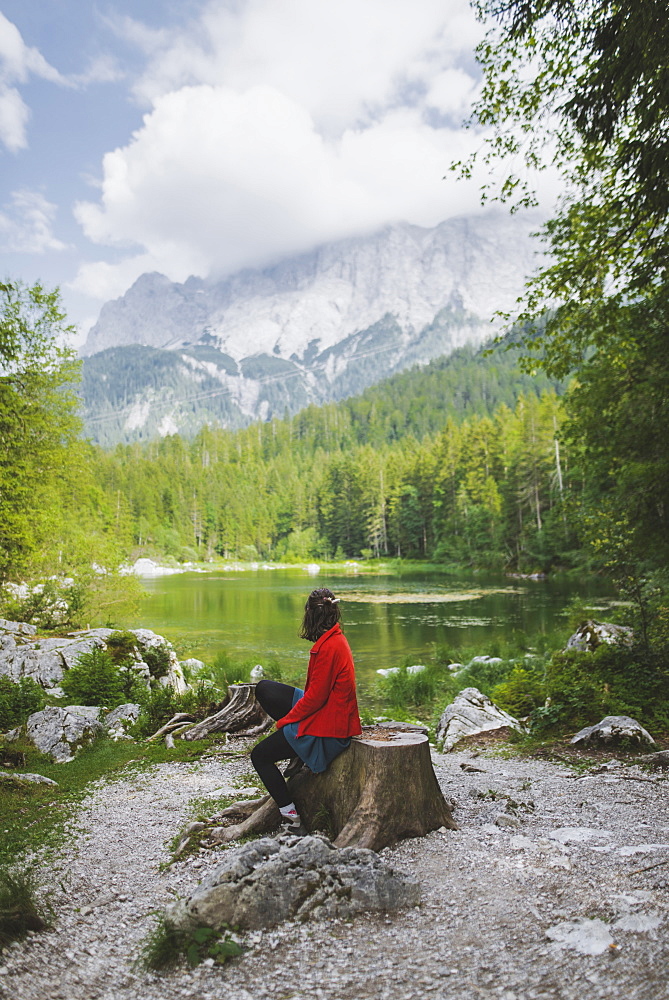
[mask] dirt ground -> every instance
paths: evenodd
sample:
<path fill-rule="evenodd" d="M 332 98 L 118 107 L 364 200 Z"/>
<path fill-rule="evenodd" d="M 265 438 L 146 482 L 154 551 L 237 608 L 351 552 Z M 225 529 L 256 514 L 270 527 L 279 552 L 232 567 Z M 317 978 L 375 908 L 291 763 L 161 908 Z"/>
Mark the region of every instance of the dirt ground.
<path fill-rule="evenodd" d="M 340 921 L 284 925 L 276 930 L 246 934 L 244 954 L 223 966 L 186 968 L 159 975 L 134 972 L 132 963 L 157 911 L 177 896 L 187 895 L 221 854 L 207 849 L 166 867 L 169 841 L 190 816 L 189 802 L 244 782 L 250 763 L 244 759 L 208 758 L 194 764 L 166 764 L 94 787 L 73 826 L 69 849 L 43 871 L 58 915 L 53 929 L 15 944 L 0 955 L 0 997 L 4 1000 L 252 1000 L 411 1000 L 415 998 L 497 1000 L 663 1000 L 669 996 L 669 774 L 649 771 L 606 752 L 590 762 L 589 770 L 574 770 L 575 756 L 566 748 L 560 762 L 519 756 L 493 738 L 477 739 L 446 755 L 432 754 L 435 771 L 445 795 L 452 801 L 459 828 L 403 842 L 381 852 L 388 864 L 419 877 L 424 895 L 419 908 Z"/>

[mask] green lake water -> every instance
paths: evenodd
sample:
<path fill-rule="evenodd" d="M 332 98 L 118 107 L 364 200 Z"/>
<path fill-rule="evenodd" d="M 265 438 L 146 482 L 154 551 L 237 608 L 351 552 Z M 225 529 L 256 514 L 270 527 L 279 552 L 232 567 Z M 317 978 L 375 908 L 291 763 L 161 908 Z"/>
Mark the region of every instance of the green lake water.
<path fill-rule="evenodd" d="M 488 654 L 495 640 L 510 639 L 516 630 L 531 634 L 566 628 L 564 609 L 575 596 L 595 604 L 607 601 L 611 593 L 604 582 L 555 578 L 538 582 L 480 575 L 459 579 L 431 573 L 372 575 L 351 573 L 311 575 L 303 568 L 181 574 L 143 582 L 148 594 L 136 624 L 150 628 L 172 641 L 181 659 L 191 655 L 207 661 L 223 649 L 236 660 L 250 659 L 261 664 L 274 658 L 290 669 L 307 665 L 309 644 L 297 636 L 307 594 L 316 586 L 329 586 L 341 599 L 343 626 L 352 648 L 359 680 L 371 679 L 376 669 L 400 664 L 408 657 L 415 663 L 427 662 L 438 644 L 451 649 L 474 647 L 479 654 Z"/>

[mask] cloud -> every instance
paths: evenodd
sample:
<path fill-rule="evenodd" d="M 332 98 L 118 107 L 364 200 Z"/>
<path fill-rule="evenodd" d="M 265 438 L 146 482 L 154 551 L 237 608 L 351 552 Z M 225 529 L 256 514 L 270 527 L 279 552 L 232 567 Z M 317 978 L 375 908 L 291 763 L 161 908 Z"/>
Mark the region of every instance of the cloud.
<path fill-rule="evenodd" d="M 78 291 L 103 298 L 121 294 L 142 271 L 156 270 L 179 282 L 191 275 L 221 277 L 244 267 L 257 267 L 332 240 L 366 232 L 400 220 L 430 227 L 449 217 L 478 211 L 481 176 L 460 183 L 447 167 L 479 146 L 482 137 L 459 126 L 479 82 L 472 75 L 472 52 L 482 33 L 467 0 L 346 0 L 243 0 L 233 5 L 215 0 L 188 27 L 151 29 L 130 18 L 114 21 L 114 30 L 143 53 L 146 65 L 134 84 L 134 95 L 147 109 L 142 124 L 127 144 L 104 155 L 98 199 L 79 203 L 74 212 L 88 239 L 102 247 L 114 247 L 118 261 L 86 262 L 72 285 Z"/>
<path fill-rule="evenodd" d="M 57 251 L 66 249 L 66 245 L 53 235 L 52 226 L 57 208 L 39 192 L 22 189 L 12 193 L 10 202 L 0 212 L 0 240 L 6 252 L 11 252 L 39 254 L 51 250 Z"/>
<path fill-rule="evenodd" d="M 29 110 L 15 84 L 25 83 L 33 75 L 53 82 L 64 83 L 64 78 L 48 63 L 37 49 L 26 45 L 17 27 L 0 12 L 0 141 L 12 152 L 17 152 L 27 146 L 26 128 L 29 117 Z"/>
<path fill-rule="evenodd" d="M 151 29 L 129 18 L 115 20 L 114 30 L 143 53 L 146 66 L 134 83 L 134 97 L 148 108 L 142 124 L 127 144 L 104 155 L 99 200 L 77 204 L 75 214 L 89 240 L 126 251 L 121 263 L 88 262 L 81 270 L 73 286 L 92 295 L 114 288 L 119 295 L 139 268 L 159 270 L 175 280 L 228 273 L 245 266 L 257 266 L 336 238 L 369 231 L 400 218 L 426 226 L 477 207 L 478 194 L 442 179 L 452 158 L 467 154 L 475 139 L 460 132 L 456 116 L 451 125 L 430 121 L 448 111 L 458 116 L 475 82 L 464 70 L 481 32 L 467 0 L 329 0 L 246 0 L 234 6 L 213 0 L 188 27 Z"/>

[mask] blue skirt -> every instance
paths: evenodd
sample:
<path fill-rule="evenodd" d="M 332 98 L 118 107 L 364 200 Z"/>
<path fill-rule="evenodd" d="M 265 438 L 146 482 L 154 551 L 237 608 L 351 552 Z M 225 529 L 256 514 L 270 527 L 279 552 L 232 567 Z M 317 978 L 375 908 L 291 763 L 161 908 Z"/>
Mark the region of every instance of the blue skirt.
<path fill-rule="evenodd" d="M 283 727 L 282 731 L 287 741 L 296 754 L 309 768 L 312 772 L 317 773 L 325 771 L 330 763 L 350 745 L 351 738 L 324 737 L 309 735 L 297 736 L 299 723 L 290 723 Z M 303 689 L 296 688 L 293 697 L 293 707 L 303 697 L 304 693 Z"/>

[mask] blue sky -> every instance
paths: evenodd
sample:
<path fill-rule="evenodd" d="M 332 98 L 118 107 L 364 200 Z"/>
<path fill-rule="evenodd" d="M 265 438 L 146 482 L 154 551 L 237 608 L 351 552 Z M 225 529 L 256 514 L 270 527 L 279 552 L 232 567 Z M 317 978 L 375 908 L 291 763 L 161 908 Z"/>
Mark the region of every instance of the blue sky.
<path fill-rule="evenodd" d="M 423 226 L 478 209 L 478 185 L 442 179 L 450 162 L 480 145 L 481 137 L 460 127 L 477 87 L 473 49 L 482 32 L 465 0 L 199 0 L 92 3 L 77 0 L 0 0 L 0 270 L 4 276 L 60 285 L 68 311 L 83 336 L 104 302 L 121 294 L 145 271 L 157 270 L 180 282 L 192 274 L 216 279 L 248 266 L 261 266 L 330 240 L 371 231 L 400 218 Z"/>

